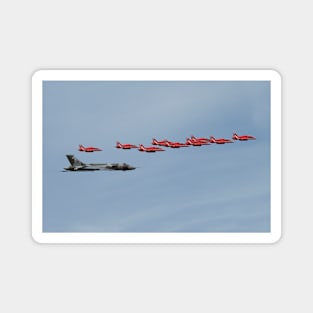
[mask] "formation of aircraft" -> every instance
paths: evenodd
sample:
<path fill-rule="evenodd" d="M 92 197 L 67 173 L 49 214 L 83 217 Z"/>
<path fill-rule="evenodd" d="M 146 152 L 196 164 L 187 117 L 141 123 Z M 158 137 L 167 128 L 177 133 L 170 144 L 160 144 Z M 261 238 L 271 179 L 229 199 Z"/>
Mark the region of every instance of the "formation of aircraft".
<path fill-rule="evenodd" d="M 93 171 L 114 170 L 120 170 L 124 171 L 129 170 L 133 170 L 137 167 L 130 166 L 129 164 L 125 163 L 94 163 L 88 164 L 84 163 L 76 158 L 74 155 L 66 155 L 67 158 L 71 165 L 69 167 L 65 168 L 63 168 L 67 171 Z"/>
<path fill-rule="evenodd" d="M 78 151 L 87 152 L 103 151 L 102 150 L 102 149 L 95 147 L 85 147 L 81 144 L 79 144 L 79 146 Z"/>
<path fill-rule="evenodd" d="M 170 141 L 166 139 L 159 141 L 152 137 L 152 146 L 147 147 L 142 144 L 138 146 L 133 144 L 123 144 L 117 141 L 115 147 L 119 149 L 137 149 L 141 152 L 153 153 L 158 152 L 164 151 L 166 150 L 160 147 L 173 148 L 177 148 L 193 146 L 200 146 L 214 144 L 219 144 L 234 143 L 233 140 L 240 141 L 256 140 L 255 136 L 247 135 L 239 135 L 234 132 L 232 138 L 233 139 L 220 138 L 216 139 L 215 137 L 211 136 L 209 138 L 203 137 L 198 137 L 198 138 L 193 135 L 186 139 L 185 143 L 177 142 Z M 121 171 L 132 170 L 137 168 L 126 163 L 92 163 L 88 164 L 84 163 L 79 160 L 73 155 L 66 155 L 67 158 L 71 165 L 64 169 L 67 171 L 91 171 L 114 170 L 123 170 Z M 102 151 L 102 149 L 95 147 L 85 147 L 80 144 L 78 150 L 84 152 L 89 152 Z"/>
<path fill-rule="evenodd" d="M 173 148 L 178 148 L 192 146 L 197 146 L 199 147 L 204 145 L 217 144 L 221 144 L 232 143 L 236 140 L 245 141 L 252 139 L 256 139 L 255 137 L 248 135 L 239 136 L 237 133 L 233 133 L 232 139 L 220 138 L 215 138 L 213 135 L 208 138 L 204 137 L 196 137 L 193 135 L 187 137 L 185 143 L 179 142 L 174 142 L 167 139 L 159 140 L 152 138 L 152 147 L 146 147 L 141 144 L 139 146 L 131 144 L 122 144 L 118 141 L 115 148 L 129 149 L 134 148 L 138 148 L 139 151 L 144 152 L 149 152 L 166 151 L 161 148 L 157 148 L 156 146 L 160 147 Z"/>

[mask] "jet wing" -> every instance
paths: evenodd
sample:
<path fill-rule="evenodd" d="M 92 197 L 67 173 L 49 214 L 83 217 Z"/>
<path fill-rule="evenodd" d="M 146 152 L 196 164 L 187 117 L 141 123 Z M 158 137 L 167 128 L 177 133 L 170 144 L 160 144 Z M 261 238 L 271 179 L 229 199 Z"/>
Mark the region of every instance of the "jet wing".
<path fill-rule="evenodd" d="M 128 170 L 132 170 L 136 168 L 134 167 L 133 167 L 125 163 L 119 164 L 121 163 L 112 163 L 114 164 L 110 164 L 106 165 L 106 168 L 110 170 L 124 170 L 122 171 Z"/>

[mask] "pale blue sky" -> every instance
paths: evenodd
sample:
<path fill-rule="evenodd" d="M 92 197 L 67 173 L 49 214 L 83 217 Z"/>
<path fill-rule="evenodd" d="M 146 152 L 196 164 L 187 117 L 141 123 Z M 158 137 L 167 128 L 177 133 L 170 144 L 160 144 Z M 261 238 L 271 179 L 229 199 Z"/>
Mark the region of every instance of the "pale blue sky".
<path fill-rule="evenodd" d="M 154 81 L 116 82 L 84 81 L 75 82 L 63 81 L 45 81 L 43 85 L 43 231 L 48 232 L 270 232 L 270 81 L 222 81 L 158 82 Z M 152 154 L 115 149 L 116 142 L 150 145 L 152 137 L 182 142 L 192 134 L 203 137 L 211 136 L 231 138 L 233 131 L 256 136 L 258 140 L 224 145 L 214 145 L 176 149 L 168 149 L 164 152 Z M 68 164 L 65 154 L 72 154 L 85 163 L 110 162 L 126 162 L 137 167 L 135 171 L 74 172 L 61 172 Z M 103 152 L 85 153 L 77 151 L 79 143 L 88 146 L 102 147 Z"/>

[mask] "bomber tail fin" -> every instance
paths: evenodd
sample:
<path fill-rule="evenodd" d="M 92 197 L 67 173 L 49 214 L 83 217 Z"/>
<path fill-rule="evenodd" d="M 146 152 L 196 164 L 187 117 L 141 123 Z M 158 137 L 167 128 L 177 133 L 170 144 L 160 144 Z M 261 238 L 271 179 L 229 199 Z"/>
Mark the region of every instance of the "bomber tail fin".
<path fill-rule="evenodd" d="M 73 167 L 76 167 L 85 166 L 86 164 L 77 159 L 74 155 L 66 155 L 67 158 L 70 163 Z"/>

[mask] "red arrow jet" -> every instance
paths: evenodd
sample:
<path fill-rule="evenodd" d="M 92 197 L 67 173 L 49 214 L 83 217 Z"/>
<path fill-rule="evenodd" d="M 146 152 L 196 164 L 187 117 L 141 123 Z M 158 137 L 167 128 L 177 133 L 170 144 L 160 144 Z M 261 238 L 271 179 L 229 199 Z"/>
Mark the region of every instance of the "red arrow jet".
<path fill-rule="evenodd" d="M 162 140 L 164 141 L 159 141 L 154 138 L 152 140 L 152 144 L 155 145 L 174 148 L 186 147 L 187 145 L 183 143 L 177 142 L 172 142 L 166 139 Z"/>
<path fill-rule="evenodd" d="M 206 145 L 210 145 L 210 143 L 208 142 L 201 141 L 190 138 L 186 138 L 186 145 L 199 146 Z"/>
<path fill-rule="evenodd" d="M 185 143 L 175 142 L 168 141 L 168 145 L 167 146 L 171 148 L 176 148 L 187 147 L 189 146 Z"/>
<path fill-rule="evenodd" d="M 196 138 L 194 135 L 191 135 L 191 140 L 198 141 L 206 143 L 207 143 L 211 140 L 209 138 L 201 137 Z"/>
<path fill-rule="evenodd" d="M 233 133 L 233 135 L 232 139 L 237 140 L 244 141 L 251 140 L 255 140 L 256 138 L 252 136 L 248 135 L 244 135 L 240 136 L 236 133 Z"/>
<path fill-rule="evenodd" d="M 138 150 L 142 152 L 154 152 L 161 151 L 165 151 L 164 149 L 157 147 L 145 147 L 145 146 L 141 144 L 140 143 L 139 148 Z"/>
<path fill-rule="evenodd" d="M 79 144 L 79 148 L 78 151 L 87 152 L 102 151 L 102 149 L 94 147 L 84 147 L 83 145 Z"/>
<path fill-rule="evenodd" d="M 210 136 L 210 141 L 211 143 L 222 144 L 229 143 L 233 143 L 233 141 L 229 139 L 222 138 L 216 139 L 212 136 Z"/>
<path fill-rule="evenodd" d="M 116 144 L 116 148 L 125 149 L 139 148 L 138 147 L 138 146 L 131 144 L 121 144 L 121 143 L 117 141 Z"/>
<path fill-rule="evenodd" d="M 154 138 L 152 140 L 152 144 L 155 145 L 162 146 L 166 146 L 167 148 L 169 141 L 165 139 L 163 141 L 159 141 Z"/>

